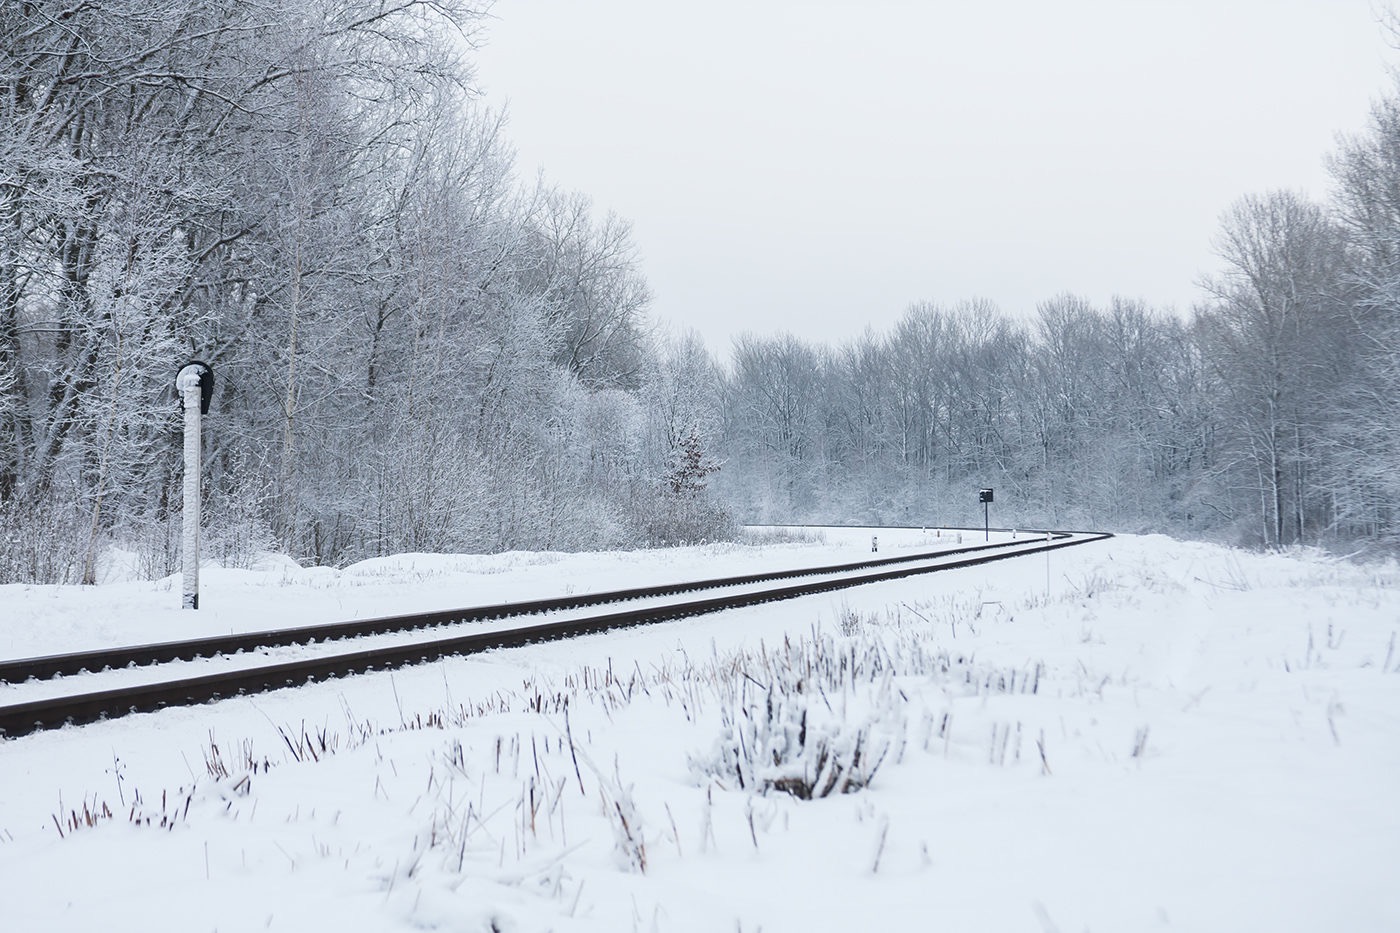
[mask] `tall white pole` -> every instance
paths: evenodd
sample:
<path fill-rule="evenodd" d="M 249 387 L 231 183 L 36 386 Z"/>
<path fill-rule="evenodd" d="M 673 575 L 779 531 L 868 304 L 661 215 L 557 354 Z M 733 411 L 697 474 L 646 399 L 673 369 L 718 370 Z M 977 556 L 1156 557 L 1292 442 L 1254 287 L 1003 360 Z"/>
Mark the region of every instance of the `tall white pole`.
<path fill-rule="evenodd" d="M 183 590 L 183 608 L 198 609 L 199 587 L 200 508 L 201 442 L 201 365 L 189 365 L 182 368 L 176 379 L 183 403 L 184 419 L 183 544 L 182 548 Z"/>

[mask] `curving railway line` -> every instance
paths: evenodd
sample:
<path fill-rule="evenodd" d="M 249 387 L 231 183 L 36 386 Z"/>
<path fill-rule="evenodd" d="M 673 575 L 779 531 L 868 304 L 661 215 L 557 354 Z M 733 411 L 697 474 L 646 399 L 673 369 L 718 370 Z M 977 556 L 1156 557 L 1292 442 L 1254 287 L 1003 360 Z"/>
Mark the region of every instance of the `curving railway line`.
<path fill-rule="evenodd" d="M 10 699 L 0 704 L 0 735 L 10 738 L 42 730 L 289 687 L 325 679 L 434 661 L 443 658 L 672 620 L 1007 559 L 1107 539 L 1109 533 L 1038 533 L 1038 537 L 840 564 L 545 599 L 75 653 L 0 662 L 0 684 L 9 684 Z M 207 659 L 212 672 L 182 678 L 165 673 L 196 659 Z M 276 649 L 293 655 L 289 660 L 267 661 Z M 46 680 L 57 684 L 57 691 L 35 689 Z M 529 619 L 503 627 L 495 620 Z"/>

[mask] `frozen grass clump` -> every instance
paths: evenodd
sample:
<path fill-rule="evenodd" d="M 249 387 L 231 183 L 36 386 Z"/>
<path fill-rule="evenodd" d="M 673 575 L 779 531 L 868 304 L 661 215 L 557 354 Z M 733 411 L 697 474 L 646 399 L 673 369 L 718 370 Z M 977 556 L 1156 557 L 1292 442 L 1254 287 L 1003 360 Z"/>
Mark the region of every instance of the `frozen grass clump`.
<path fill-rule="evenodd" d="M 720 690 L 720 734 L 709 753 L 692 759 L 692 765 L 702 773 L 762 795 L 774 790 L 806 801 L 861 790 L 870 784 L 898 735 L 905 731 L 907 701 L 895 686 L 887 653 L 875 638 L 826 638 L 785 642 L 781 650 L 744 658 L 747 669 L 716 685 Z"/>
<path fill-rule="evenodd" d="M 770 689 L 762 702 L 721 710 L 723 736 L 716 744 L 713 755 L 701 767 L 715 776 L 734 780 L 740 788 L 766 794 L 771 789 L 805 800 L 858 791 L 869 785 L 885 757 L 891 743 L 872 721 L 847 723 L 826 714 L 824 705 L 799 689 Z"/>

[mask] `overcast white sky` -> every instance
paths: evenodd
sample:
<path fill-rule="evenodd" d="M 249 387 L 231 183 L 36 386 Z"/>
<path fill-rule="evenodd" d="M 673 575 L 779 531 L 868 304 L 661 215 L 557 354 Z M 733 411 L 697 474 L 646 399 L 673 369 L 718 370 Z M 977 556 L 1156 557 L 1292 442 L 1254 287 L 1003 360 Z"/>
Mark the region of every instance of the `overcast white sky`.
<path fill-rule="evenodd" d="M 1210 245 L 1221 211 L 1242 194 L 1289 187 L 1323 198 L 1330 183 L 1323 164 L 1339 133 L 1362 129 L 1372 100 L 1390 87 L 1387 67 L 1400 59 L 1386 44 L 1374 0 L 847 0 L 713 0 L 686 3 L 638 0 L 497 0 L 478 61 L 478 80 L 493 105 L 507 104 L 522 177 L 542 169 L 550 180 L 630 220 L 655 297 L 655 320 L 696 330 L 724 356 L 734 333 L 789 331 L 813 340 L 841 342 L 870 324 L 883 331 L 915 300 L 991 299 L 1009 313 L 1032 313 L 1036 302 L 1068 290 L 1100 302 L 1117 293 L 1185 311 L 1199 296 L 1196 279 L 1216 266 Z"/>

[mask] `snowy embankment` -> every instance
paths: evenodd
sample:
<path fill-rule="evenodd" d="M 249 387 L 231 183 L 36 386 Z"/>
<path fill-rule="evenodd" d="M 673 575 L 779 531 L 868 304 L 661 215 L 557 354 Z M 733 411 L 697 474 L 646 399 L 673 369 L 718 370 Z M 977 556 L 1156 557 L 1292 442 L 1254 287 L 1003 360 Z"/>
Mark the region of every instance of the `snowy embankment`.
<path fill-rule="evenodd" d="M 0 881 L 6 929 L 642 930 L 1392 930 L 1400 927 L 1394 880 L 1400 847 L 1400 568 L 1360 568 L 1313 555 L 1255 555 L 1157 537 L 1121 537 L 1101 544 L 660 626 L 489 654 L 0 742 Z M 869 556 L 869 533 L 829 533 L 826 543 L 593 555 L 401 558 L 339 571 L 205 572 L 205 610 L 180 613 L 177 585 L 115 582 L 90 589 L 0 587 L 0 654 L 17 655 L 591 589 Z M 920 543 L 919 533 L 880 532 L 883 554 Z"/>

